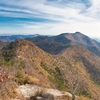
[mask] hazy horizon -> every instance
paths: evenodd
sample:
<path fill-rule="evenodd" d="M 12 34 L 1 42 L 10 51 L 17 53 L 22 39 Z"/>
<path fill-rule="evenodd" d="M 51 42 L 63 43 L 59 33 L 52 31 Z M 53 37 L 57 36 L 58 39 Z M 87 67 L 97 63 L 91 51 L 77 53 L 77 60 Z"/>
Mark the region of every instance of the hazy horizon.
<path fill-rule="evenodd" d="M 40 36 L 56 36 L 61 34 L 67 34 L 67 33 L 61 33 L 56 35 L 54 34 L 29 34 L 28 32 L 27 34 L 19 34 L 19 33 L 18 34 L 10 34 L 9 32 L 8 34 L 0 34 L 0 36 L 17 36 L 17 35 L 25 35 L 25 36 L 30 35 L 31 36 L 31 35 L 37 35 L 38 36 L 40 35 Z M 100 37 L 91 37 L 91 36 L 88 36 L 89 37 L 93 39 L 100 39 Z M 68 33 L 68 34 L 75 34 L 76 32 L 73 33 Z M 84 33 L 78 32 L 84 35 L 85 35 Z M 86 35 L 87 36 L 87 35 Z"/>

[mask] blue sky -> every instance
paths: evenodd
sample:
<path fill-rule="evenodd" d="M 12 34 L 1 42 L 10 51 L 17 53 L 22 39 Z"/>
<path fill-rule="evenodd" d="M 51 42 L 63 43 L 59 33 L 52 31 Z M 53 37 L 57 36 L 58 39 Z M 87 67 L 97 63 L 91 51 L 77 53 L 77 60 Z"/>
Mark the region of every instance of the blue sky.
<path fill-rule="evenodd" d="M 62 33 L 68 32 L 73 33 L 77 31 L 79 31 L 91 37 L 100 37 L 100 0 L 8 0 L 0 0 L 0 34 L 39 34 L 52 35 L 56 35 Z"/>

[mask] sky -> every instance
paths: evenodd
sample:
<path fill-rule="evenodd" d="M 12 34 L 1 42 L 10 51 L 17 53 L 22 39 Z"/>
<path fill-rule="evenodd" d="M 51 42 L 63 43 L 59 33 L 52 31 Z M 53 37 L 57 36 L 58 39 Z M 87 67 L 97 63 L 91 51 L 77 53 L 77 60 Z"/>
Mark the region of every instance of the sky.
<path fill-rule="evenodd" d="M 77 31 L 82 33 L 88 36 L 93 37 L 100 37 L 100 0 L 0 0 L 0 33 L 1 35 L 12 34 L 36 34 L 51 35 L 55 35 L 63 33 L 74 33 Z"/>

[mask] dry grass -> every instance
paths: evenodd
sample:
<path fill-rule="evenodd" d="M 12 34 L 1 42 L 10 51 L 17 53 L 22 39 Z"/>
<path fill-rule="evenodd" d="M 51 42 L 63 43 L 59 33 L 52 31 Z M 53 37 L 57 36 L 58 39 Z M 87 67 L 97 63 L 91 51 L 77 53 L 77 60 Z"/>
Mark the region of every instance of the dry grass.
<path fill-rule="evenodd" d="M 55 99 L 59 100 L 71 100 L 71 98 L 70 97 L 65 95 L 66 96 L 60 96 Z"/>
<path fill-rule="evenodd" d="M 92 100 L 88 98 L 83 96 L 80 96 L 78 100 Z"/>
<path fill-rule="evenodd" d="M 30 84 L 34 84 L 44 87 L 50 87 L 49 83 L 44 79 L 43 78 L 41 79 L 42 78 L 38 76 L 38 77 L 33 76 L 35 77 L 33 77 L 29 75 L 25 75 L 25 85 L 26 83 Z"/>
<path fill-rule="evenodd" d="M 33 84 L 37 84 L 38 85 L 40 80 L 38 78 L 27 75 L 25 78 L 26 83 Z"/>
<path fill-rule="evenodd" d="M 16 86 L 17 88 L 17 84 L 13 82 L 4 82 L 6 83 L 2 82 L 4 83 L 0 83 L 0 100 L 11 100 L 9 99 L 18 97 L 18 95 L 16 91 L 15 90 Z"/>

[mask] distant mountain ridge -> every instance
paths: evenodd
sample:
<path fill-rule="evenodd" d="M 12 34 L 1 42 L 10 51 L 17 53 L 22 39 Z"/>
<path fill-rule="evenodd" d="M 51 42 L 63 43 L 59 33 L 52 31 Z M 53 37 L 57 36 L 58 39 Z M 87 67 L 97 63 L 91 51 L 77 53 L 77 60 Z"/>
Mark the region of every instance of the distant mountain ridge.
<path fill-rule="evenodd" d="M 95 40 L 100 43 L 100 38 L 92 38 Z"/>
<path fill-rule="evenodd" d="M 41 48 L 47 52 L 53 54 L 57 54 L 56 50 L 57 51 L 58 50 L 59 52 L 57 53 L 59 53 L 64 50 L 67 46 L 74 45 L 79 45 L 84 46 L 84 47 L 98 56 L 100 56 L 100 43 L 94 40 L 83 34 L 79 32 L 74 33 L 70 34 L 72 33 L 65 33 L 55 36 L 47 37 L 49 36 L 38 36 L 34 38 L 28 38 L 26 39 L 34 43 Z M 54 46 L 56 49 L 53 49 Z M 53 44 L 53 48 L 52 46 Z M 51 49 L 53 50 L 50 50 Z"/>
<path fill-rule="evenodd" d="M 0 40 L 6 42 L 10 42 L 20 38 L 20 39 L 24 39 L 29 37 L 32 38 L 38 36 L 39 36 L 39 34 L 36 34 L 32 35 L 4 35 L 0 36 Z"/>

